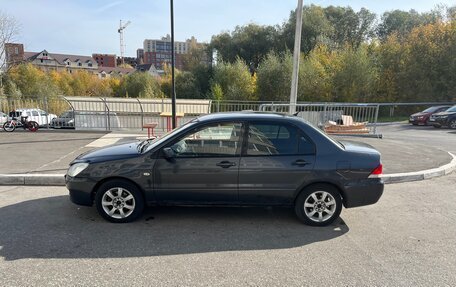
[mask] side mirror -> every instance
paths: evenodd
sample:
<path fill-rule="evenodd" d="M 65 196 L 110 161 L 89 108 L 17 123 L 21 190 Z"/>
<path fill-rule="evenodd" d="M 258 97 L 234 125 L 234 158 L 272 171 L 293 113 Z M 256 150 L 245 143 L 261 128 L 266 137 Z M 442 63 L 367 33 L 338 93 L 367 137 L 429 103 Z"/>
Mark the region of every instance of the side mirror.
<path fill-rule="evenodd" d="M 163 148 L 163 152 L 164 156 L 166 159 L 170 159 L 175 157 L 175 152 L 169 147 L 165 148 Z"/>

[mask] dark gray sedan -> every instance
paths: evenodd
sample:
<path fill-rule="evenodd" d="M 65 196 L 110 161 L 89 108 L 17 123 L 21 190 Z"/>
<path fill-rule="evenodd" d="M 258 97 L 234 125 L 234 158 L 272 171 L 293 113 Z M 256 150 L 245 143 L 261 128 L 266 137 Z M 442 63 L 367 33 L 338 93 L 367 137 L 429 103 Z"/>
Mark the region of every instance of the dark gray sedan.
<path fill-rule="evenodd" d="M 72 162 L 66 176 L 66 183 L 72 201 L 77 204 L 90 206 L 95 204 L 101 216 L 112 222 L 129 222 L 138 218 L 146 205 L 207 205 L 252 206 L 292 206 L 300 220 L 309 225 L 322 226 L 332 223 L 340 214 L 343 205 L 347 208 L 377 203 L 383 192 L 384 184 L 379 176 L 382 172 L 380 153 L 372 147 L 362 143 L 347 141 L 336 142 L 319 130 L 298 117 L 269 113 L 240 112 L 212 114 L 197 118 L 159 139 L 128 143 L 102 148 L 81 155 Z"/>

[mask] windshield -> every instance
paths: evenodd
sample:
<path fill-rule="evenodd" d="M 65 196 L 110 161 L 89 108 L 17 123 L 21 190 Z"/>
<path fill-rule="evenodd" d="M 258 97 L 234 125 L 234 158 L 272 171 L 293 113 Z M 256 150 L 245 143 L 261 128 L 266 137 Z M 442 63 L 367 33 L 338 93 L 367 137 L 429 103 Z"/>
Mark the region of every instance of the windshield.
<path fill-rule="evenodd" d="M 154 146 L 161 144 L 176 133 L 196 123 L 198 119 L 194 119 L 177 128 L 166 133 L 162 136 L 156 138 L 152 140 L 146 140 L 142 142 L 138 145 L 138 148 L 141 149 L 140 152 L 144 153 L 148 151 Z"/>
<path fill-rule="evenodd" d="M 422 112 L 425 113 L 431 113 L 436 111 L 439 107 L 431 107 L 426 109 Z"/>
<path fill-rule="evenodd" d="M 456 106 L 454 106 L 452 107 L 445 111 L 448 112 L 456 112 Z"/>

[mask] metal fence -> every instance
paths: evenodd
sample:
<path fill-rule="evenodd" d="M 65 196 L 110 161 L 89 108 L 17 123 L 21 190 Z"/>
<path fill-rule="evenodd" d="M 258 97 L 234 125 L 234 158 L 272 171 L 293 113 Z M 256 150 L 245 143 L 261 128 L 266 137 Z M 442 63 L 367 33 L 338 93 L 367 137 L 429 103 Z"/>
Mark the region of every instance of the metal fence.
<path fill-rule="evenodd" d="M 74 128 L 80 130 L 108 130 L 131 129 L 142 129 L 145 123 L 157 123 L 157 131 L 166 131 L 169 127 L 171 112 L 171 99 L 104 98 L 90 97 L 60 97 L 34 97 L 20 98 L 6 97 L 0 98 L 0 111 L 7 114 L 11 111 L 23 108 L 38 109 L 48 112 L 49 116 L 44 122 L 44 126 L 48 128 Z M 370 135 L 377 135 L 377 121 L 387 121 L 406 120 L 410 114 L 417 112 L 434 105 L 454 105 L 455 103 L 429 102 L 425 103 L 298 103 L 296 107 L 299 116 L 321 128 L 330 122 L 341 123 L 342 116 L 349 117 L 356 123 L 364 123 Z M 271 111 L 288 113 L 290 104 L 286 102 L 232 101 L 223 101 L 183 99 L 178 99 L 176 105 L 179 125 L 201 115 L 217 112 L 247 111 Z"/>
<path fill-rule="evenodd" d="M 379 109 L 379 104 L 347 103 L 301 103 L 296 105 L 296 111 L 298 116 L 306 120 L 316 126 L 329 132 L 330 131 L 336 134 L 362 134 L 377 135 L 377 124 Z M 285 113 L 289 113 L 291 105 L 289 104 L 262 104 L 260 107 L 260 111 L 269 111 Z"/>

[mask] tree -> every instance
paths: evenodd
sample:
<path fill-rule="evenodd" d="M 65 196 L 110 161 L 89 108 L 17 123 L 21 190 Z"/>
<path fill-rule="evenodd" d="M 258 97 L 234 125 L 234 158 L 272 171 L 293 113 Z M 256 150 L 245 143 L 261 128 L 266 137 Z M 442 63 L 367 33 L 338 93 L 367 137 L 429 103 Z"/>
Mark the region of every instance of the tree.
<path fill-rule="evenodd" d="M 324 10 L 321 6 L 311 5 L 309 6 L 304 6 L 303 11 L 303 19 L 301 39 L 302 39 L 301 50 L 306 54 L 310 52 L 317 44 L 322 43 L 329 45 L 332 44 L 331 40 L 331 36 L 333 32 L 333 27 L 327 18 Z M 296 12 L 292 11 L 288 20 L 282 25 L 281 41 L 287 50 L 291 50 L 294 46 L 295 31 L 296 23 Z"/>
<path fill-rule="evenodd" d="M 164 95 L 160 88 L 159 82 L 153 76 L 148 73 L 139 72 L 135 72 L 123 77 L 119 90 L 120 91 L 118 96 L 126 97 L 125 96 L 136 98 L 140 97 L 143 98 L 160 98 L 164 97 Z"/>
<path fill-rule="evenodd" d="M 327 46 L 321 44 L 316 47 L 305 57 L 301 61 L 302 64 L 300 69 L 298 86 L 298 100 L 307 102 L 312 101 L 332 101 L 334 96 L 333 93 L 333 82 L 336 70 L 338 69 L 339 62 L 337 58 L 338 54 L 329 50 Z"/>
<path fill-rule="evenodd" d="M 290 52 L 285 52 L 280 55 L 276 53 L 271 52 L 267 56 L 261 63 L 258 68 L 257 77 L 257 87 L 259 100 L 266 101 L 285 101 L 289 100 L 291 83 L 292 66 L 292 56 Z"/>
<path fill-rule="evenodd" d="M 374 36 L 374 23 L 376 18 L 375 14 L 364 8 L 361 8 L 360 12 L 355 12 L 351 7 L 341 7 L 329 6 L 324 9 L 326 17 L 333 27 L 333 31 L 330 36 L 331 40 L 340 47 L 343 47 L 347 43 L 352 47 L 358 47 L 360 44 Z"/>
<path fill-rule="evenodd" d="M 9 70 L 7 76 L 8 80 L 15 84 L 10 86 L 15 88 L 15 89 L 19 90 L 21 95 L 26 97 L 35 96 L 52 96 L 58 94 L 58 88 L 51 80 L 47 73 L 41 70 L 32 64 L 28 63 L 29 64 L 22 64 L 14 66 Z M 8 94 L 13 91 L 6 90 L 7 95 Z"/>
<path fill-rule="evenodd" d="M 334 85 L 334 101 L 343 102 L 366 102 L 371 101 L 374 94 L 373 89 L 377 75 L 377 72 L 374 64 L 366 46 L 363 45 L 356 49 L 348 47 L 341 51 L 338 57 L 340 61 L 334 75 L 333 81 Z"/>
<path fill-rule="evenodd" d="M 6 51 L 5 44 L 10 43 L 14 41 L 19 32 L 19 25 L 15 18 L 5 13 L 0 10 L 0 73 L 6 69 L 7 62 L 6 55 Z"/>
<path fill-rule="evenodd" d="M 239 58 L 234 63 L 224 62 L 219 62 L 214 68 L 214 73 L 212 81 L 211 90 L 214 91 L 214 86 L 219 85 L 221 89 L 223 97 L 223 100 L 256 100 L 254 80 L 246 64 Z"/>
<path fill-rule="evenodd" d="M 199 94 L 195 94 L 195 98 L 203 98 L 208 92 L 210 88 L 210 82 L 212 74 L 211 67 L 212 58 L 211 52 L 209 46 L 205 45 L 199 45 L 192 43 L 190 46 L 189 54 L 183 55 L 183 70 L 189 72 L 193 75 L 194 79 L 195 88 L 199 91 Z"/>
<path fill-rule="evenodd" d="M 220 34 L 212 37 L 210 47 L 216 50 L 223 61 L 234 63 L 238 57 L 244 60 L 250 69 L 252 73 L 254 72 L 262 60 L 270 51 L 274 51 L 276 49 L 278 37 L 278 31 L 276 27 L 272 26 L 263 26 L 252 23 L 244 26 L 237 26 L 232 33 L 226 32 Z"/>
<path fill-rule="evenodd" d="M 409 11 L 394 10 L 389 12 L 384 12 L 381 18 L 381 22 L 377 29 L 377 34 L 380 39 L 384 41 L 390 34 L 397 33 L 398 38 L 400 39 L 404 38 L 413 28 L 437 22 L 437 21 L 442 20 L 443 16 L 438 10 L 434 10 L 430 12 L 419 13 L 413 9 Z"/>
<path fill-rule="evenodd" d="M 201 92 L 199 89 L 197 81 L 194 75 L 190 72 L 185 71 L 178 74 L 177 73 L 176 80 L 176 97 L 179 98 L 190 99 L 194 99 L 201 98 Z"/>

